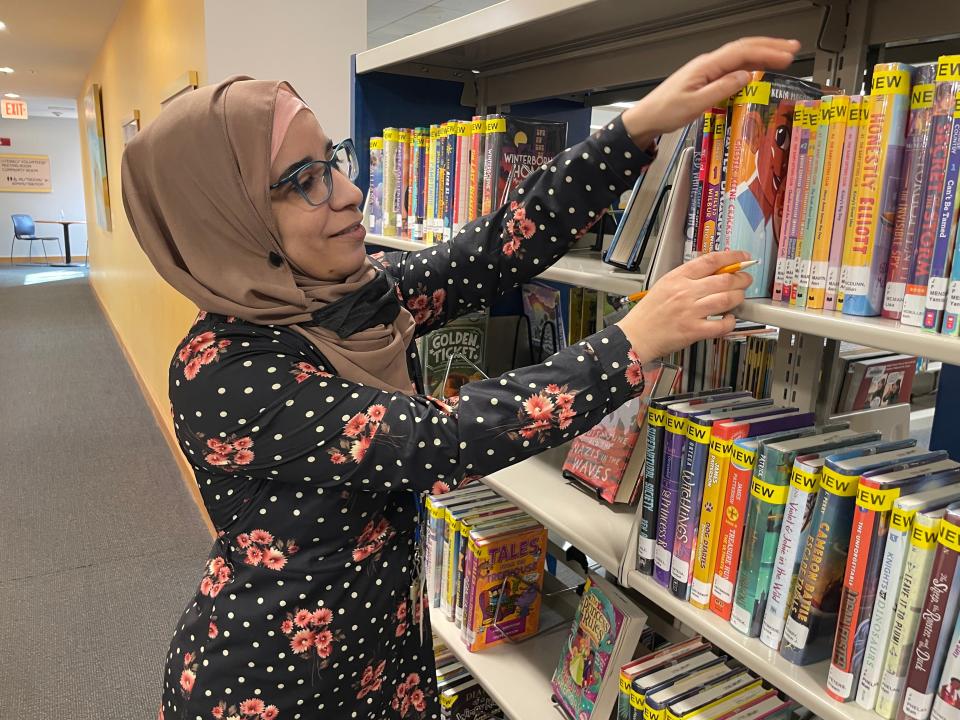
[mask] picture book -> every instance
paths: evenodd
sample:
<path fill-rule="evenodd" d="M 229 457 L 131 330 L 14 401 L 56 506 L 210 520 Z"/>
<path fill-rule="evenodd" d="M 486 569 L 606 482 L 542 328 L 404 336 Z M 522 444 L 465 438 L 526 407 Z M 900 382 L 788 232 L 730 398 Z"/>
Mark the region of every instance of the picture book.
<path fill-rule="evenodd" d="M 837 408 L 838 412 L 845 412 L 870 408 L 885 407 L 892 404 L 909 402 L 913 381 L 916 371 L 916 357 L 909 355 L 886 355 L 879 357 L 856 360 L 849 363 Z"/>
<path fill-rule="evenodd" d="M 930 147 L 936 67 L 935 63 L 917 67 L 911 94 L 908 133 L 903 162 L 903 178 L 898 199 L 887 274 L 887 282 L 881 316 L 900 320 L 907 283 L 911 278 L 915 263 L 915 251 L 922 208 L 927 188 L 927 178 L 930 167 Z"/>
<path fill-rule="evenodd" d="M 917 513 L 940 509 L 960 500 L 960 476 L 952 483 L 935 489 L 904 495 L 894 501 L 877 590 L 856 696 L 857 704 L 868 710 L 873 710 L 877 701 L 885 654 L 894 622 L 897 599 L 899 594 L 910 543 L 911 533 Z"/>
<path fill-rule="evenodd" d="M 665 646 L 656 651 L 632 661 L 622 666 L 620 673 L 619 691 L 617 711 L 617 720 L 630 720 L 631 712 L 631 687 L 634 679 L 679 662 L 683 659 L 707 649 L 709 645 L 701 638 L 695 637 L 687 640 Z"/>
<path fill-rule="evenodd" d="M 566 336 L 564 331 L 559 289 L 540 283 L 526 283 L 521 286 L 521 296 L 524 314 L 529 320 L 532 348 L 537 348 L 537 362 L 541 362 L 566 346 Z"/>
<path fill-rule="evenodd" d="M 428 393 L 439 398 L 446 398 L 458 395 L 460 387 L 464 384 L 485 378 L 487 330 L 488 316 L 485 311 L 463 316 L 428 334 L 425 339 L 424 368 L 423 382 Z"/>
<path fill-rule="evenodd" d="M 875 66 L 871 91 L 871 108 L 865 133 L 866 141 L 861 173 L 858 177 L 858 194 L 856 206 L 853 210 L 854 226 L 843 305 L 843 313 L 861 316 L 879 315 L 882 305 L 887 263 L 902 169 L 901 165 L 910 100 L 910 89 L 913 67 L 900 63 L 888 63 Z"/>
<path fill-rule="evenodd" d="M 595 575 L 589 574 L 569 635 L 551 684 L 555 700 L 566 715 L 573 720 L 607 720 L 616 704 L 618 685 L 614 682 L 606 682 L 633 654 L 647 616 L 612 584 Z"/>

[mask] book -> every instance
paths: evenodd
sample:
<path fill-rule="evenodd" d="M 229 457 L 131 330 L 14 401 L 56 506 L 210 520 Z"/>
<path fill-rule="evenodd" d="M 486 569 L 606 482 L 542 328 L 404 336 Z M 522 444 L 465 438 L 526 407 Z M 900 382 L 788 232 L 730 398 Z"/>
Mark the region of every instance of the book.
<path fill-rule="evenodd" d="M 690 129 L 686 126 L 660 137 L 656 157 L 635 183 L 610 245 L 604 252 L 603 259 L 606 263 L 632 271 L 637 269 L 642 259 L 659 215 L 658 210 L 665 201 Z"/>
<path fill-rule="evenodd" d="M 369 143 L 370 156 L 369 165 L 370 170 L 367 212 L 368 222 L 367 227 L 372 233 L 383 234 L 383 183 L 384 141 L 383 137 L 371 137 Z"/>
<path fill-rule="evenodd" d="M 738 687 L 742 687 L 750 677 L 737 662 L 722 657 L 714 663 L 684 676 L 677 676 L 658 688 L 651 690 L 645 699 L 644 717 L 652 720 L 661 719 L 666 720 L 671 714 L 671 707 L 702 693 L 709 688 L 713 688 L 718 684 L 734 684 Z"/>
<path fill-rule="evenodd" d="M 879 581 L 879 574 L 894 500 L 907 491 L 928 489 L 949 482 L 951 478 L 935 471 L 957 466 L 951 461 L 938 465 L 947 455 L 942 451 L 938 454 L 919 455 L 905 467 L 897 466 L 881 471 L 864 473 L 860 479 L 856 498 L 851 538 L 838 614 L 838 623 L 827 681 L 827 694 L 841 702 L 848 702 L 855 697 Z"/>
<path fill-rule="evenodd" d="M 848 364 L 840 399 L 837 405 L 837 412 L 845 412 L 870 408 L 885 407 L 892 404 L 909 402 L 914 377 L 916 370 L 916 357 L 909 355 L 885 355 L 880 357 L 859 359 Z"/>
<path fill-rule="evenodd" d="M 709 647 L 667 663 L 652 671 L 634 678 L 631 684 L 631 720 L 644 720 L 646 707 L 646 699 L 648 695 L 671 683 L 676 679 L 698 671 L 703 668 L 715 666 L 724 660 L 725 656 Z"/>
<path fill-rule="evenodd" d="M 822 309 L 825 304 L 830 254 L 833 243 L 833 230 L 836 219 L 837 200 L 850 102 L 849 96 L 839 95 L 831 98 L 827 95 L 821 102 L 821 123 L 826 133 L 824 145 L 820 190 L 812 250 L 810 278 L 806 307 L 813 309 Z M 841 235 L 837 244 L 842 246 Z M 826 106 L 826 118 L 822 111 Z"/>
<path fill-rule="evenodd" d="M 901 585 L 889 641 L 885 652 L 880 685 L 874 710 L 881 717 L 890 720 L 895 717 L 899 708 L 917 629 L 936 550 L 938 533 L 945 509 L 918 512 L 913 521 Z"/>
<path fill-rule="evenodd" d="M 666 418 L 667 408 L 671 403 L 692 400 L 699 396 L 708 395 L 712 393 L 727 393 L 731 391 L 731 387 L 720 387 L 713 390 L 654 397 L 651 401 L 648 409 L 647 424 L 646 451 L 640 513 L 637 570 L 648 575 L 653 573 L 654 551 L 656 544 L 656 531 L 660 492 L 660 486 L 663 469 L 663 453 L 666 428 Z"/>
<path fill-rule="evenodd" d="M 831 235 L 831 242 L 827 276 L 827 285 L 823 309 L 836 310 L 840 286 L 840 278 L 845 240 L 845 233 L 851 202 L 856 156 L 860 133 L 865 126 L 868 115 L 862 95 L 852 95 L 850 100 L 837 193 L 836 207 Z"/>
<path fill-rule="evenodd" d="M 679 662 L 683 659 L 707 649 L 709 645 L 701 637 L 694 637 L 687 640 L 671 644 L 640 658 L 633 660 L 621 667 L 619 682 L 619 692 L 617 710 L 617 720 L 630 720 L 631 714 L 631 687 L 634 679 Z M 637 704 L 642 702 L 638 697 Z M 642 703 L 639 709 L 642 711 Z"/>
<path fill-rule="evenodd" d="M 895 500 L 891 511 L 890 526 L 884 551 L 876 597 L 857 690 L 856 703 L 868 710 L 873 710 L 877 701 L 885 654 L 894 622 L 897 602 L 909 547 L 913 522 L 918 512 L 940 509 L 960 500 L 960 484 L 954 482 L 945 486 L 906 495 Z"/>
<path fill-rule="evenodd" d="M 398 217 L 395 204 L 395 200 L 399 198 L 401 180 L 398 176 L 397 169 L 402 158 L 400 144 L 400 129 L 390 127 L 384 128 L 383 135 L 384 144 L 383 155 L 383 222 L 382 233 L 386 236 L 396 236 Z"/>
<path fill-rule="evenodd" d="M 956 720 L 960 714 L 960 698 L 957 693 L 960 688 L 960 624 L 957 624 L 953 631 L 945 661 L 930 714 L 930 720 Z"/>
<path fill-rule="evenodd" d="M 888 63 L 875 66 L 872 83 L 870 115 L 864 132 L 866 140 L 861 173 L 858 177 L 857 205 L 852 210 L 854 218 L 854 231 L 850 250 L 843 305 L 843 313 L 860 316 L 879 315 L 882 305 L 887 263 L 902 169 L 902 158 L 910 100 L 910 89 L 913 67 L 900 63 Z"/>
<path fill-rule="evenodd" d="M 954 504 L 948 506 L 939 527 L 936 550 L 904 685 L 903 695 L 897 715 L 898 720 L 925 720 L 929 715 L 956 621 L 960 602 L 960 527 L 960 507 Z"/>
<path fill-rule="evenodd" d="M 529 322 L 532 346 L 540 349 L 539 363 L 566 346 L 566 337 L 564 332 L 559 290 L 551 286 L 540 283 L 524 283 L 521 287 L 521 295 L 523 311 Z"/>
<path fill-rule="evenodd" d="M 459 684 L 442 690 L 439 694 L 442 720 L 471 720 L 478 718 L 496 716 L 501 712 L 495 701 L 489 696 L 476 678 L 471 678 Z"/>
<path fill-rule="evenodd" d="M 852 265 L 852 254 L 858 231 L 863 232 L 858 223 L 857 211 L 860 193 L 860 180 L 863 174 L 868 140 L 868 129 L 870 125 L 870 117 L 873 109 L 874 99 L 871 95 L 862 96 L 860 111 L 860 119 L 853 164 L 852 181 L 849 192 L 849 198 L 846 225 L 843 232 L 843 248 L 841 254 L 841 263 L 839 285 L 835 303 L 837 312 L 843 310 L 844 298 L 849 283 L 848 279 Z"/>
<path fill-rule="evenodd" d="M 941 56 L 937 66 L 937 82 L 934 101 L 934 115 L 936 120 L 940 112 L 940 108 L 945 106 L 949 120 L 949 151 L 945 173 L 942 199 L 936 215 L 936 236 L 931 262 L 922 326 L 926 330 L 934 332 L 939 331 L 944 312 L 954 240 L 958 225 L 957 219 L 958 203 L 957 184 L 960 180 L 960 55 Z"/>
<path fill-rule="evenodd" d="M 573 720 L 608 719 L 616 703 L 618 684 L 606 681 L 632 656 L 647 616 L 618 589 L 610 583 L 591 573 L 588 577 L 576 612 L 568 639 L 551 682 L 554 697 L 562 711 Z"/>
<path fill-rule="evenodd" d="M 920 453 L 915 448 L 915 440 L 901 440 L 874 444 L 846 450 L 827 457 L 823 468 L 820 485 L 802 551 L 801 559 L 780 646 L 780 655 L 793 664 L 806 665 L 824 660 L 830 656 L 837 625 L 837 615 L 853 519 L 856 492 L 861 474 L 872 470 L 888 467 Z"/>
<path fill-rule="evenodd" d="M 722 178 L 725 153 L 725 142 L 728 107 L 726 103 L 715 109 L 711 142 L 711 151 L 706 182 L 704 188 L 704 211 L 699 232 L 701 253 L 712 252 L 718 235 L 720 216 L 720 210 L 723 203 L 723 191 Z"/>
<path fill-rule="evenodd" d="M 425 337 L 424 370 L 423 382 L 428 394 L 441 398 L 446 398 L 458 395 L 460 387 L 464 384 L 485 378 L 486 350 L 488 316 L 485 311 L 462 316 L 440 328 L 432 331 Z M 416 312 L 430 312 L 429 308 Z"/>
<path fill-rule="evenodd" d="M 704 118 L 703 136 L 701 140 L 701 153 L 699 173 L 696 182 L 698 193 L 699 206 L 693 240 L 693 258 L 710 250 L 704 250 L 704 238 L 706 218 L 710 201 L 708 196 L 711 180 L 711 172 L 714 149 L 714 140 L 715 126 L 718 121 L 725 122 L 726 111 L 724 107 L 716 106 L 706 111 Z M 719 191 L 719 186 L 715 185 L 715 198 Z M 719 119 L 722 114 L 723 120 Z"/>
<path fill-rule="evenodd" d="M 790 474 L 796 455 L 841 448 L 858 436 L 843 424 L 819 426 L 813 436 L 789 440 L 761 441 L 758 447 L 756 466 L 750 485 L 750 495 L 745 515 L 742 547 L 730 622 L 732 627 L 751 637 L 759 637 L 769 591 L 786 501 L 789 493 Z"/>
<path fill-rule="evenodd" d="M 412 235 L 409 220 L 409 195 L 411 187 L 412 149 L 412 130 L 403 127 L 399 132 L 399 158 L 400 166 L 398 170 L 399 184 L 399 206 L 395 207 L 397 213 L 398 233 L 401 237 L 408 238 Z"/>
<path fill-rule="evenodd" d="M 789 222 L 786 227 L 788 233 L 779 240 L 787 245 L 784 254 L 785 260 L 784 283 L 781 302 L 795 304 L 796 288 L 799 276 L 798 250 L 802 248 L 802 236 L 811 185 L 811 153 L 815 148 L 819 100 L 798 101 L 796 106 L 799 110 L 798 117 L 802 120 L 799 132 L 798 166 L 794 199 Z"/>
<path fill-rule="evenodd" d="M 936 67 L 935 63 L 917 67 L 912 88 L 907 140 L 903 162 L 903 178 L 898 198 L 887 273 L 887 280 L 881 316 L 900 320 L 907 283 L 911 278 L 915 265 L 915 251 L 922 207 L 927 189 L 927 178 L 930 166 L 930 147 Z"/>
<path fill-rule="evenodd" d="M 779 649 L 789 604 L 796 582 L 800 559 L 799 551 L 805 540 L 826 457 L 836 451 L 830 450 L 800 455 L 794 461 L 790 477 L 790 486 L 784 511 L 782 524 L 767 602 L 761 627 L 760 640 L 774 651 Z M 881 440 L 879 432 L 871 432 L 851 437 L 846 449 L 852 449 Z"/>
<path fill-rule="evenodd" d="M 790 150 L 788 158 L 783 210 L 780 229 L 772 298 L 776 302 L 782 302 L 783 296 L 784 280 L 787 273 L 787 253 L 791 224 L 795 215 L 798 211 L 800 188 L 803 182 L 801 165 L 805 166 L 805 160 L 800 160 L 801 133 L 804 126 L 807 100 L 795 103 L 790 139 Z M 790 288 L 790 280 L 787 280 L 787 288 Z"/>
<path fill-rule="evenodd" d="M 768 72 L 758 71 L 753 73 L 751 81 L 733 97 L 730 133 L 730 158 L 726 180 L 726 199 L 728 206 L 722 249 L 746 250 L 751 257 L 761 259 L 761 263 L 747 270 L 755 280 L 747 292 L 747 297 L 767 297 L 771 295 L 784 195 L 784 183 L 794 105 L 797 100 L 818 98 L 822 93 L 820 86 L 793 78 Z"/>
<path fill-rule="evenodd" d="M 689 599 L 692 604 L 702 609 L 709 607 L 713 579 L 722 506 L 726 494 L 727 480 L 733 444 L 736 440 L 805 427 L 811 427 L 814 423 L 814 414 L 794 412 L 786 415 L 738 420 L 724 420 L 713 425 L 701 506 L 700 519 L 693 562 L 693 577 Z"/>
<path fill-rule="evenodd" d="M 954 240 L 954 252 L 943 321 L 942 320 L 940 332 L 945 335 L 952 336 L 960 335 L 960 243 L 956 242 L 960 235 L 960 227 L 957 228 L 957 236 Z"/>
<path fill-rule="evenodd" d="M 704 137 L 708 138 L 712 132 L 712 113 L 708 110 L 701 115 L 692 129 L 693 142 L 689 176 L 690 180 L 689 196 L 687 203 L 687 212 L 684 224 L 684 239 L 683 260 L 687 261 L 693 258 L 696 251 L 695 242 L 701 206 L 702 185 L 698 182 L 700 178 L 703 157 Z"/>
<path fill-rule="evenodd" d="M 639 441 L 646 436 L 649 400 L 653 396 L 668 392 L 674 385 L 680 369 L 675 366 L 649 362 L 643 369 L 644 389 L 642 394 L 629 400 L 607 416 L 587 432 L 575 438 L 571 444 L 562 467 L 562 476 L 576 481 L 595 491 L 601 500 L 610 504 L 633 503 L 639 483 L 643 475 L 646 450 Z"/>
<path fill-rule="evenodd" d="M 467 199 L 467 222 L 471 221 L 480 216 L 482 208 L 482 194 L 485 150 L 485 115 L 474 115 L 471 120 L 471 147 L 470 152 L 469 185 Z"/>
<path fill-rule="evenodd" d="M 814 102 L 814 114 L 810 117 L 811 127 L 811 137 L 809 147 L 809 180 L 804 202 L 806 206 L 802 214 L 802 225 L 798 232 L 797 247 L 795 253 L 797 269 L 790 300 L 791 304 L 801 308 L 805 307 L 810 280 L 811 266 L 822 185 L 822 177 L 828 142 L 830 110 L 833 100 L 832 96 L 826 96 L 820 100 Z"/>
<path fill-rule="evenodd" d="M 719 678 L 705 685 L 693 693 L 681 698 L 671 701 L 666 708 L 666 720 L 686 720 L 704 713 L 710 713 L 711 709 L 726 702 L 733 695 L 738 696 L 751 689 L 755 691 L 755 696 L 763 692 L 762 681 L 740 667 L 736 667 L 724 677 Z"/>
<path fill-rule="evenodd" d="M 718 720 L 746 708 L 751 705 L 777 695 L 776 691 L 764 688 L 760 679 L 756 681 L 729 694 L 724 697 L 690 713 L 679 720 Z"/>
<path fill-rule="evenodd" d="M 797 708 L 797 703 L 774 696 L 757 703 L 739 712 L 727 716 L 722 720 L 784 720 L 791 718 Z"/>
<path fill-rule="evenodd" d="M 693 570 L 692 557 L 698 538 L 700 518 L 713 423 L 729 420 L 745 420 L 753 418 L 781 418 L 785 415 L 797 414 L 797 409 L 774 407 L 771 400 L 769 405 L 756 405 L 743 409 L 693 414 L 688 420 L 687 433 L 677 507 L 677 519 L 671 564 L 670 591 L 677 599 L 688 600 Z M 795 420 L 791 426 L 799 426 L 804 424 L 802 420 Z"/>

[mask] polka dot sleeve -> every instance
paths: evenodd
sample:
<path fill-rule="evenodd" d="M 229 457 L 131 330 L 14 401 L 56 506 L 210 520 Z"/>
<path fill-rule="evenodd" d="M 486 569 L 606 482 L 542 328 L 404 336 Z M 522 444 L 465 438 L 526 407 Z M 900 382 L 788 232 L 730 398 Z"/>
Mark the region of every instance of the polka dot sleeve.
<path fill-rule="evenodd" d="M 198 471 L 245 479 L 351 487 L 363 490 L 429 490 L 457 485 L 466 475 L 488 474 L 566 441 L 591 427 L 616 407 L 643 390 L 641 366 L 619 327 L 613 326 L 557 353 L 544 363 L 464 386 L 459 401 L 452 406 L 428 397 L 386 392 L 344 380 L 331 374 L 315 353 L 305 353 L 302 338 L 292 331 L 238 323 L 200 323 L 178 351 L 171 368 L 171 396 L 175 430 L 182 450 Z"/>
<path fill-rule="evenodd" d="M 416 319 L 418 334 L 430 331 L 463 314 L 488 306 L 502 293 L 532 279 L 556 261 L 599 220 L 600 216 L 630 187 L 653 157 L 637 148 L 617 117 L 584 141 L 568 149 L 530 175 L 498 210 L 468 224 L 449 242 L 412 252 L 385 253 L 381 259 L 398 281 L 406 305 Z"/>

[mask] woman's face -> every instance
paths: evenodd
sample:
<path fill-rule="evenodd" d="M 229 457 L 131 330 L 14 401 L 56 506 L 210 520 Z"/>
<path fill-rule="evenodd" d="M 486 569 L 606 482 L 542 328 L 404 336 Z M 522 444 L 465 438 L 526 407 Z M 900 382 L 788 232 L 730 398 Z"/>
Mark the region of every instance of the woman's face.
<path fill-rule="evenodd" d="M 323 280 L 341 280 L 356 272 L 363 265 L 366 255 L 364 240 L 365 235 L 360 207 L 363 197 L 362 192 L 339 171 L 332 170 L 333 190 L 327 202 L 319 206 L 311 206 L 289 182 L 271 193 L 271 206 L 280 232 L 283 249 L 289 261 L 308 276 Z M 314 114 L 304 109 L 294 117 L 271 168 L 271 184 L 275 183 L 289 171 L 305 161 L 332 158 L 333 145 L 320 126 Z"/>

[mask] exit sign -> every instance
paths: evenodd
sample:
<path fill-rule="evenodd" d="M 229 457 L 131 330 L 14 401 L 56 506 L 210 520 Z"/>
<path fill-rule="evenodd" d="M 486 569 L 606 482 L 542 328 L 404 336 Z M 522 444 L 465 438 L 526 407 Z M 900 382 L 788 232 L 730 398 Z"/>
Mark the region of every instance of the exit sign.
<path fill-rule="evenodd" d="M 7 119 L 28 119 L 28 111 L 26 102 L 18 99 L 10 99 L 4 98 L 0 104 L 0 117 Z"/>

